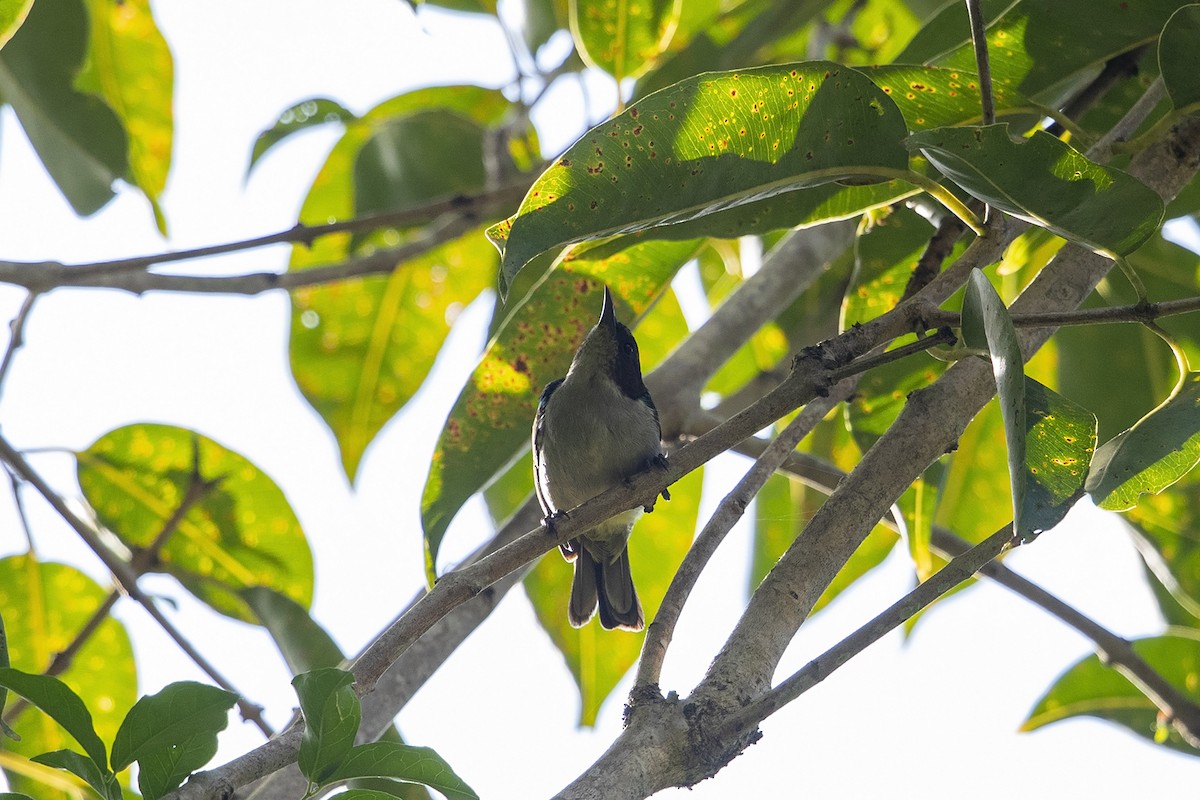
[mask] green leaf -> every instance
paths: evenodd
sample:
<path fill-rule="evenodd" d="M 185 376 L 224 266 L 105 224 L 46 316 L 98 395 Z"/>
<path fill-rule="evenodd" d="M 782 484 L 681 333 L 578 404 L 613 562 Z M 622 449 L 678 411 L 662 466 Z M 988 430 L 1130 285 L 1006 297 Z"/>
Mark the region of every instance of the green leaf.
<path fill-rule="evenodd" d="M 1095 503 L 1106 510 L 1122 511 L 1135 507 L 1141 494 L 1155 494 L 1176 482 L 1200 462 L 1200 373 L 1190 372 L 1180 384 L 1176 392 L 1132 427 L 1107 442 L 1096 451 L 1087 480 L 1086 488 Z"/>
<path fill-rule="evenodd" d="M 973 269 L 968 279 L 963 309 L 963 334 L 968 346 L 984 348 L 989 355 L 998 394 L 1006 438 L 1010 482 L 1014 512 L 1013 527 L 1015 536 L 1032 538 L 1033 534 L 1023 516 L 1026 506 L 1026 407 L 1023 359 L 1011 318 L 1003 302 L 990 282 L 979 269 Z"/>
<path fill-rule="evenodd" d="M 197 466 L 200 478 L 217 483 L 189 510 L 161 550 L 156 568 L 173 574 L 196 596 L 222 613 L 250 622 L 255 618 L 237 593 L 248 586 L 268 586 L 307 606 L 311 601 L 313 586 L 312 556 L 298 521 L 280 488 L 244 457 L 199 434 L 173 426 L 145 423 L 122 427 L 106 434 L 77 456 L 79 481 L 85 497 L 101 522 L 131 548 L 149 547 L 185 498 Z M 198 449 L 199 465 L 192 463 Z"/>
<path fill-rule="evenodd" d="M 114 774 L 99 767 L 95 761 L 74 751 L 64 749 L 41 754 L 33 757 L 31 761 L 70 772 L 80 778 L 97 792 L 104 800 L 122 800 L 122 791 Z"/>
<path fill-rule="evenodd" d="M 353 481 L 364 451 L 384 424 L 402 408 L 422 384 L 458 311 L 493 283 L 496 261 L 483 236 L 474 231 L 407 262 L 398 263 L 390 275 L 345 281 L 335 285 L 307 288 L 292 293 L 291 366 L 298 386 L 337 437 L 347 475 Z M 457 164 L 450 149 L 442 148 L 428 122 L 453 114 L 457 133 L 474 135 L 473 152 L 480 153 L 481 126 L 498 125 L 510 105 L 500 92 L 469 86 L 453 86 L 415 91 L 389 99 L 355 120 L 346 121 L 346 132 L 331 151 L 307 195 L 300 216 L 301 223 L 312 224 L 353 217 L 359 210 L 417 203 L 482 186 L 479 163 Z M 289 270 L 300 270 L 347 260 L 360 245 L 376 248 L 397 246 L 413 233 L 387 230 L 357 242 L 349 233 L 322 237 L 310 247 L 294 247 Z M 362 151 L 372 148 L 367 163 L 385 158 L 386 146 L 409 150 L 390 177 L 399 183 L 383 183 L 373 178 L 369 187 L 357 185 L 355 177 L 363 166 Z M 422 134 L 410 144 L 392 138 L 404 129 Z M 440 165 L 441 173 L 421 170 L 421 158 Z M 465 182 L 455 177 L 460 171 L 475 177 Z"/>
<path fill-rule="evenodd" d="M 918 131 L 947 126 L 977 124 L 982 118 L 981 94 L 976 71 L 904 64 L 893 65 L 865 66 L 856 68 L 873 81 L 890 97 L 900 110 L 910 131 Z M 995 85 L 993 101 L 996 114 L 1001 117 L 1029 113 L 1034 107 L 1022 94 L 1006 87 Z"/>
<path fill-rule="evenodd" d="M 0 800 L 35 800 L 30 795 L 16 792 L 0 792 Z"/>
<path fill-rule="evenodd" d="M 683 0 L 570 0 L 570 27 L 580 54 L 589 65 L 608 72 L 617 82 L 642 75 L 667 48 L 680 17 Z"/>
<path fill-rule="evenodd" d="M 984 17 L 988 22 L 986 35 L 995 87 L 1017 90 L 1048 105 L 1056 105 L 1075 84 L 1076 75 L 1097 67 L 1117 55 L 1155 40 L 1170 15 L 1182 4 L 1179 0 L 1056 0 L 1049 2 L 998 0 L 983 3 Z M 929 21 L 895 60 L 899 63 L 931 63 L 950 68 L 975 70 L 975 57 L 964 3 L 947 3 L 939 14 Z M 1077 35 L 1082 21 L 1086 21 L 1087 36 Z"/>
<path fill-rule="evenodd" d="M 393 742 L 375 742 L 354 747 L 342 764 L 330 777 L 330 783 L 368 777 L 385 778 L 426 785 L 440 792 L 451 800 L 477 800 L 478 796 L 451 768 L 439 755 L 430 748 L 405 745 Z"/>
<path fill-rule="evenodd" d="M 1061 675 L 1037 703 L 1021 727 L 1022 731 L 1030 731 L 1061 720 L 1079 716 L 1093 716 L 1118 724 L 1151 741 L 1190 755 L 1200 755 L 1198 751 L 1187 744 L 1177 732 L 1161 725 L 1159 711 L 1148 698 L 1118 671 L 1102 663 L 1098 655 L 1091 655 L 1076 663 Z M 1136 640 L 1131 643 L 1136 653 L 1193 703 L 1200 702 L 1200 690 L 1195 679 L 1200 672 L 1200 629 L 1170 628 L 1165 635 Z"/>
<path fill-rule="evenodd" d="M 1101 442 L 1133 425 L 1171 393 L 1178 379 L 1178 366 L 1172 352 L 1160 337 L 1142 326 L 1098 325 L 1062 327 L 1054 336 L 1062 354 L 1058 366 L 1058 391 L 1088 406 L 1099 417 Z M 1200 255 L 1156 235 L 1127 259 L 1145 283 L 1148 296 L 1158 301 L 1190 297 L 1196 295 L 1196 276 L 1200 266 Z M 1184 314 L 1160 319 L 1158 324 L 1183 346 L 1193 363 L 1200 363 L 1200 314 Z M 1115 275 L 1102 281 L 1082 307 L 1091 308 L 1137 303 L 1137 297 L 1123 276 Z M 1121 375 L 1121 391 L 1112 391 L 1112 375 Z"/>
<path fill-rule="evenodd" d="M 87 0 L 91 25 L 89 57 L 75 85 L 103 99 L 119 118 L 127 136 L 129 177 L 150 201 L 160 233 L 166 234 L 166 224 L 159 201 L 165 187 L 172 158 L 173 140 L 173 84 L 174 66 L 171 51 L 156 25 L 149 0 Z"/>
<path fill-rule="evenodd" d="M 12 666 L 27 673 L 44 673 L 55 656 L 67 649 L 106 601 L 110 592 L 76 569 L 62 564 L 41 563 L 27 554 L 0 559 L 0 612 L 5 618 L 9 652 Z M 124 715 L 137 698 L 137 676 L 131 644 L 122 623 L 108 615 L 82 645 L 59 678 L 82 699 L 92 715 L 92 724 L 101 741 L 112 741 Z M 73 735 L 32 705 L 21 712 L 12 725 L 21 741 L 4 742 L 4 748 L 28 758 L 45 752 L 80 747 Z M 9 769 L 6 773 L 10 787 L 31 793 L 41 800 L 66 799 L 69 795 L 49 790 L 43 782 Z"/>
<path fill-rule="evenodd" d="M 1027 446 L 1024 468 L 1026 476 L 1026 490 L 1019 516 L 1023 521 L 1026 533 L 1035 535 L 1056 526 L 1080 497 L 1096 445 L 1097 419 L 1092 413 L 1030 378 L 1026 378 L 1024 390 L 1028 428 L 1025 438 Z"/>
<path fill-rule="evenodd" d="M 1161 493 L 1143 497 L 1136 507 L 1126 513 L 1125 518 L 1133 528 L 1132 537 L 1151 579 L 1151 585 L 1167 623 L 1200 628 L 1200 540 L 1193 534 L 1200 522 L 1200 475 L 1194 472 Z"/>
<path fill-rule="evenodd" d="M 78 215 L 89 215 L 102 207 L 114 196 L 113 183 L 129 171 L 126 134 L 117 115 L 99 98 L 76 90 L 74 81 L 86 58 L 89 20 L 82 0 L 39 0 L 29 9 L 26 21 L 0 52 L 0 99 L 11 105 L 44 166 Z"/>
<path fill-rule="evenodd" d="M 337 667 L 344 661 L 344 655 L 332 637 L 313 619 L 305 608 L 287 596 L 265 587 L 250 587 L 242 592 L 242 596 L 271 636 L 284 658 L 290 671 L 295 675 L 323 667 Z"/>
<path fill-rule="evenodd" d="M 434 574 L 438 549 L 448 526 L 463 504 L 496 476 L 529 444 L 531 428 L 542 387 L 565 374 L 576 348 L 596 320 L 600 306 L 600 281 L 606 282 L 618 300 L 618 317 L 628 324 L 650 307 L 678 270 L 698 250 L 698 242 L 639 242 L 638 236 L 572 251 L 544 277 L 530 294 L 512 306 L 451 411 L 435 450 L 422 496 L 422 522 L 425 538 L 427 572 Z"/>
<path fill-rule="evenodd" d="M 296 133 L 315 127 L 335 123 L 348 123 L 357 120 L 357 116 L 335 100 L 321 97 L 317 97 L 302 101 L 284 110 L 273 126 L 261 132 L 255 140 L 247 170 L 248 177 L 259 161 L 275 146 Z"/>
<path fill-rule="evenodd" d="M 1160 37 L 1158 53 L 1160 72 L 1172 103 L 1177 111 L 1185 112 L 1200 104 L 1200 48 L 1195 47 L 1200 38 L 1200 5 L 1189 5 L 1181 8 L 1170 17 Z"/>
<path fill-rule="evenodd" d="M 481 191 L 486 183 L 484 164 L 484 128 L 473 120 L 459 113 L 442 109 L 431 109 L 396 118 L 378 126 L 360 148 L 354 166 L 355 209 L 358 214 L 415 207 L 435 198 Z"/>
<path fill-rule="evenodd" d="M 854 243 L 855 265 L 842 307 L 840 330 L 844 331 L 856 324 L 865 323 L 889 311 L 899 303 L 910 278 L 935 229 L 927 220 L 911 208 L 896 206 L 870 220 L 870 224 L 863 223 Z"/>
<path fill-rule="evenodd" d="M 303 288 L 292 292 L 292 321 L 289 353 L 293 376 L 308 402 L 317 410 L 337 438 L 346 475 L 353 482 L 365 451 L 381 429 L 420 390 L 458 313 L 494 282 L 497 258 L 481 231 L 475 231 L 398 265 L 389 275 L 350 280 L 334 285 Z"/>
<path fill-rule="evenodd" d="M 142 697 L 129 712 L 114 740 L 112 754 L 114 770 L 122 770 L 137 760 L 140 766 L 139 783 L 146 798 L 156 797 L 177 787 L 187 775 L 203 766 L 215 755 L 217 747 L 217 733 L 225 729 L 228 722 L 228 713 L 237 703 L 237 695 L 219 688 L 191 681 L 171 683 L 155 694 Z M 171 764 L 171 770 L 161 771 L 165 764 Z"/>
<path fill-rule="evenodd" d="M 0 48 L 4 47 L 24 22 L 33 4 L 33 0 L 0 0 Z"/>
<path fill-rule="evenodd" d="M 312 783 L 321 785 L 327 782 L 343 762 L 353 746 L 361 719 L 361 706 L 353 687 L 354 677 L 351 673 L 335 668 L 322 668 L 295 676 L 292 682 L 298 695 L 305 722 L 305 728 L 298 756 L 298 765 L 301 771 Z"/>
<path fill-rule="evenodd" d="M 695 23 L 689 19 L 694 8 L 703 4 L 685 0 L 681 20 L 681 28 L 686 24 L 695 29 L 695 35 L 686 37 L 677 32 L 670 44 L 670 51 L 635 86 L 633 97 L 640 99 L 653 92 L 706 71 L 741 68 L 765 62 L 759 56 L 768 45 L 802 29 L 828 4 L 823 0 L 801 0 L 783 3 L 772 0 L 753 0 L 732 4 L 720 4 L 721 12 Z"/>
<path fill-rule="evenodd" d="M 5 631 L 3 619 L 3 608 L 6 603 L 0 602 L 0 664 L 0 668 L 6 668 L 10 666 L 7 638 Z M 15 740 L 19 739 L 18 735 L 12 730 L 4 720 L 0 717 L 0 735 Z M 8 690 L 0 686 L 0 713 L 6 708 Z M 4 599 L 3 594 L 0 594 L 0 601 Z"/>
<path fill-rule="evenodd" d="M 105 746 L 95 731 L 91 715 L 82 699 L 62 681 L 52 676 L 32 674 L 10 667 L 0 668 L 0 685 L 20 695 L 60 724 L 81 746 L 100 772 L 108 772 L 108 760 Z"/>
<path fill-rule="evenodd" d="M 1123 171 L 1095 164 L 1065 143 L 1040 130 L 1027 140 L 1014 141 L 1009 135 L 1007 123 L 973 128 L 940 128 L 910 135 L 907 145 L 924 153 L 935 166 L 972 195 L 1016 216 L 1042 226 L 1066 238 L 1076 241 L 1112 259 L 1135 250 L 1159 228 L 1165 210 L 1159 195 Z"/>
<path fill-rule="evenodd" d="M 726 73 L 713 73 L 689 79 L 650 96 L 587 133 L 533 184 L 516 216 L 490 229 L 488 235 L 503 252 L 502 292 L 526 263 L 539 253 L 590 238 L 633 232 L 672 222 L 681 222 L 789 191 L 843 180 L 870 183 L 907 176 L 908 158 L 900 141 L 906 130 L 902 115 L 884 93 L 861 73 L 829 62 L 811 62 Z"/>

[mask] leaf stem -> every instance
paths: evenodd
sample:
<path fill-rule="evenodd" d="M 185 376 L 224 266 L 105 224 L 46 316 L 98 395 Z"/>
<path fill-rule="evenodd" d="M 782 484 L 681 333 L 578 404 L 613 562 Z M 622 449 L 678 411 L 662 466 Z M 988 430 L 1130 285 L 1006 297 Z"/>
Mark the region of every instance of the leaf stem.
<path fill-rule="evenodd" d="M 917 186 L 933 197 L 981 237 L 986 235 L 986 228 L 984 224 L 972 210 L 961 200 L 938 182 L 917 172 L 911 170 L 903 174 L 903 179 Z"/>

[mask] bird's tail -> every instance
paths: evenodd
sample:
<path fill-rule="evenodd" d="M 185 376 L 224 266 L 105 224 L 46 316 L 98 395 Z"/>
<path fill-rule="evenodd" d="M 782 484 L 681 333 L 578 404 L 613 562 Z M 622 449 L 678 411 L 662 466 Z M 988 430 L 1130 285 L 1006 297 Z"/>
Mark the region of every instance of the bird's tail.
<path fill-rule="evenodd" d="M 644 628 L 644 616 L 632 579 L 627 548 L 623 548 L 616 559 L 608 563 L 595 559 L 587 547 L 580 547 L 574 563 L 574 574 L 568 612 L 569 620 L 572 626 L 580 627 L 586 624 L 598 607 L 601 624 L 606 629 L 619 628 L 634 631 Z"/>

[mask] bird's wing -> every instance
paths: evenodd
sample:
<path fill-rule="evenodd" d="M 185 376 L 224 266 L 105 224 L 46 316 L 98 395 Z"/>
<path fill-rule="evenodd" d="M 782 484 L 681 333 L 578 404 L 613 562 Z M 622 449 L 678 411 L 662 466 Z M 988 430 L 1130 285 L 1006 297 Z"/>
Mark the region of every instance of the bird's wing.
<path fill-rule="evenodd" d="M 548 384 L 545 388 L 540 398 L 534 422 L 532 436 L 532 447 L 533 453 L 535 486 L 536 494 L 543 511 L 547 515 L 553 514 L 556 509 L 553 506 L 547 490 L 543 448 L 544 421 L 546 408 L 550 397 L 553 393 L 564 381 L 560 378 Z"/>

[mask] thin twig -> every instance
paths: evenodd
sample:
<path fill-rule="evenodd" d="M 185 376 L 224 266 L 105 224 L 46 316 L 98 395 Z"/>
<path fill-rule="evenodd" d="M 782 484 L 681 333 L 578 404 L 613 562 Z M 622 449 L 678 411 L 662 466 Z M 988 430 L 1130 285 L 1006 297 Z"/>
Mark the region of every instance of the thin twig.
<path fill-rule="evenodd" d="M 977 572 L 986 564 L 1020 542 L 1013 537 L 1010 522 L 982 542 L 956 558 L 876 617 L 750 704 L 728 718 L 724 724 L 726 731 L 739 731 L 755 725 L 822 681 L 856 655 Z"/>
<path fill-rule="evenodd" d="M 30 291 L 26 296 L 18 312 L 10 322 L 10 337 L 8 345 L 0 362 L 0 394 L 2 394 L 4 385 L 10 372 L 17 351 L 24 346 L 24 331 L 29 316 L 35 303 L 39 296 L 38 292 Z"/>
<path fill-rule="evenodd" d="M 1000 562 L 991 562 L 979 570 L 982 574 L 1031 602 L 1088 638 L 1094 645 L 1102 661 L 1119 671 L 1145 695 L 1191 746 L 1200 749 L 1200 706 L 1193 702 L 1137 654 L 1130 642 L 1114 633 L 1032 582 L 1019 575 Z M 968 550 L 970 544 L 946 530 L 935 527 L 931 544 L 944 555 L 955 557 Z"/>
<path fill-rule="evenodd" d="M 1200 296 L 1174 300 L 1143 303 L 1109 307 L 1080 309 L 1068 311 L 1012 314 L 1013 326 L 1024 328 L 1055 327 L 1094 324 L 1131 323 L 1146 324 L 1167 316 L 1200 311 Z M 961 314 L 932 308 L 923 318 L 930 325 L 961 327 Z"/>
<path fill-rule="evenodd" d="M 981 102 L 982 125 L 992 125 L 995 121 L 995 109 L 985 24 L 979 0 L 966 0 L 972 42 L 976 61 Z"/>
<path fill-rule="evenodd" d="M 19 479 L 33 485 L 43 497 L 76 532 L 113 575 L 120 591 L 137 601 L 190 658 L 218 685 L 241 696 L 229 681 L 207 661 L 175 626 L 157 607 L 151 597 L 142 592 L 138 584 L 139 577 L 130 564 L 117 557 L 100 539 L 97 533 L 88 523 L 78 516 L 16 449 L 0 434 L 0 458 Z M 239 698 L 239 705 L 245 719 L 254 723 L 268 738 L 274 733 L 262 717 L 262 707 Z"/>
<path fill-rule="evenodd" d="M 979 573 L 1012 591 L 1076 630 L 1092 642 L 1103 660 L 1117 669 L 1144 693 L 1192 746 L 1200 747 L 1200 707 L 1180 692 L 1134 651 L 1128 642 L 1034 583 L 1014 572 L 1000 561 L 993 561 L 980 568 Z M 831 463 L 807 454 L 792 453 L 781 467 L 782 472 L 825 494 L 830 494 L 846 473 Z M 944 557 L 951 558 L 965 554 L 972 545 L 942 526 L 933 526 L 931 543 Z M 759 439 L 747 439 L 735 449 L 749 457 L 760 458 L 768 445 Z M 899 529 L 897 521 L 887 516 L 880 523 L 893 530 Z"/>
<path fill-rule="evenodd" d="M 44 292 L 63 287 L 88 288 L 111 288 L 139 294 L 151 291 L 255 295 L 272 290 L 289 290 L 393 272 L 400 264 L 465 234 L 477 226 L 477 221 L 463 217 L 452 217 L 444 222 L 433 224 L 412 239 L 399 246 L 348 258 L 339 263 L 283 272 L 261 272 L 227 276 L 172 275 L 137 270 L 91 271 L 50 262 L 39 264 L 0 262 L 0 282 L 22 286 L 33 291 Z"/>
<path fill-rule="evenodd" d="M 368 214 L 350 219 L 314 225 L 297 224 L 285 230 L 248 239 L 178 251 L 160 253 L 73 266 L 40 262 L 0 262 L 3 267 L 43 268 L 54 266 L 76 273 L 85 278 L 124 272 L 144 270 L 157 265 L 221 255 L 278 244 L 296 243 L 310 245 L 318 238 L 335 233 L 362 233 L 385 228 L 407 228 L 430 223 L 445 215 L 452 214 L 462 219 L 477 222 L 493 214 L 510 208 L 521 201 L 532 182 L 532 176 L 523 176 L 520 180 L 477 195 L 456 195 L 431 202 L 417 208 Z"/>

